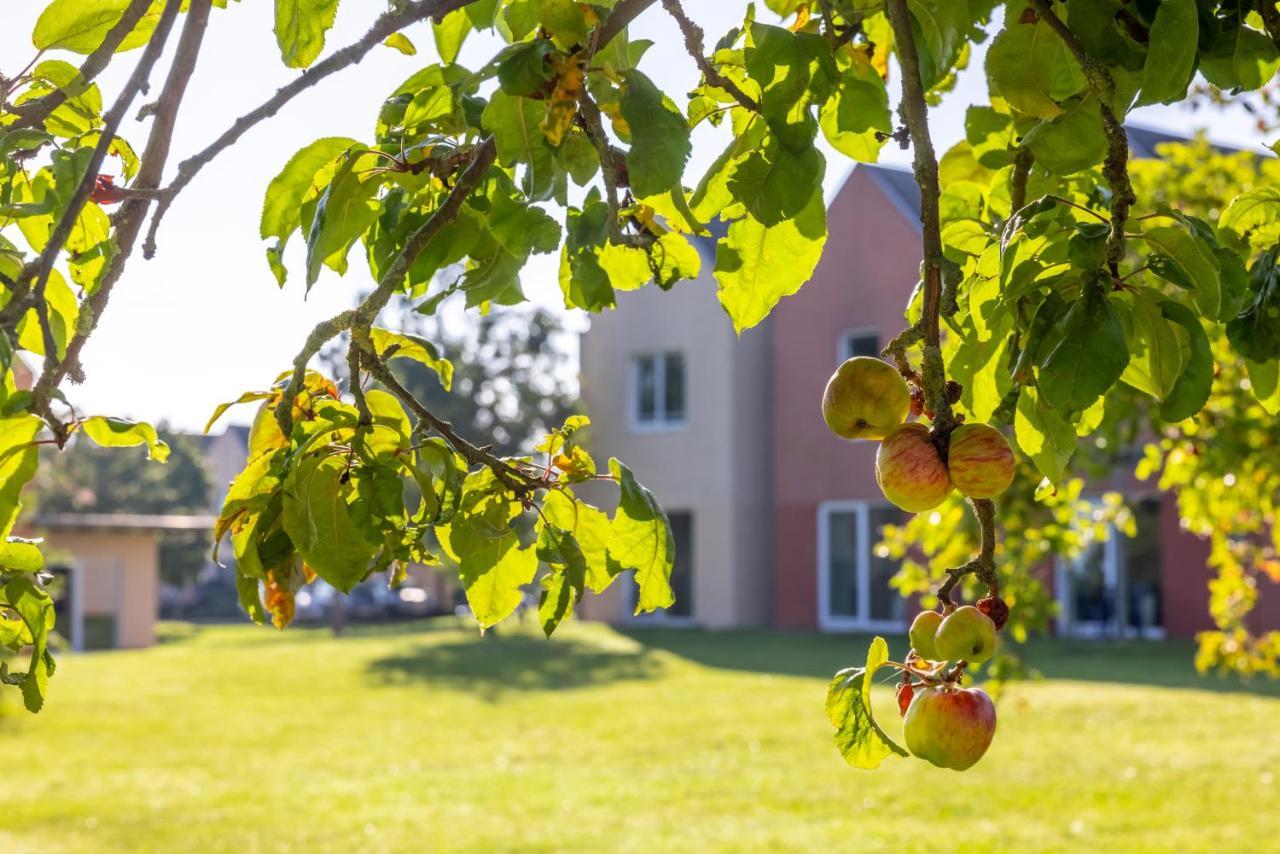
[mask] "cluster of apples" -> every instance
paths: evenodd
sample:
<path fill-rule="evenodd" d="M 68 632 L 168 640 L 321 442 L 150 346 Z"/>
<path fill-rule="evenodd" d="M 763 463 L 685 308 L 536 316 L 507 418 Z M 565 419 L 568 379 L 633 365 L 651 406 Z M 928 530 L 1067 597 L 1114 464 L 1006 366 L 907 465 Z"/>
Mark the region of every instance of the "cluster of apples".
<path fill-rule="evenodd" d="M 898 688 L 899 707 L 904 717 L 904 736 L 910 753 L 939 767 L 963 771 L 975 764 L 985 753 L 993 739 L 996 727 L 996 711 L 990 696 L 980 688 L 961 688 L 957 679 L 926 684 L 918 689 L 908 680 Z M 942 673 L 948 661 L 984 662 L 994 654 L 998 624 L 989 614 L 1007 618 L 1008 608 L 998 597 L 987 597 L 976 606 L 961 606 L 945 616 L 936 611 L 922 611 L 911 624 L 909 639 L 915 654 L 933 673 Z"/>
<path fill-rule="evenodd" d="M 876 479 L 887 500 L 908 512 L 924 512 L 939 506 L 955 488 L 969 498 L 995 498 L 1011 485 L 1015 468 L 1014 454 L 1005 437 L 994 426 L 978 423 L 958 425 L 945 440 L 938 440 L 924 424 L 906 421 L 912 409 L 911 391 L 902 375 L 893 366 L 877 358 L 858 356 L 845 361 L 830 378 L 823 395 L 822 410 L 825 422 L 836 435 L 849 440 L 865 439 L 882 440 L 876 456 Z"/>

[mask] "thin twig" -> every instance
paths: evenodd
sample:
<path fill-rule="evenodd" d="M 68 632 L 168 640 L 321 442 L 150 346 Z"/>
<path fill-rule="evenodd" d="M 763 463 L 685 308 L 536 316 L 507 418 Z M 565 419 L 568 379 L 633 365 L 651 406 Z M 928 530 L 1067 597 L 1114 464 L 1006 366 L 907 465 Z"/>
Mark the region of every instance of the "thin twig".
<path fill-rule="evenodd" d="M 361 366 L 360 349 L 352 345 L 348 350 L 348 356 L 349 388 L 360 416 L 360 424 L 368 426 L 374 422 L 360 380 L 360 370 Z"/>
<path fill-rule="evenodd" d="M 1119 264 L 1125 256 L 1125 226 L 1130 208 L 1136 201 L 1127 168 L 1129 153 L 1127 138 L 1122 121 L 1117 117 L 1111 103 L 1114 92 L 1114 82 L 1106 69 L 1090 57 L 1081 42 L 1053 10 L 1051 0 L 1029 0 L 1040 18 L 1054 30 L 1080 64 L 1093 94 L 1098 101 L 1104 133 L 1109 143 L 1102 171 L 1112 192 L 1111 207 L 1111 227 L 1106 246 L 1106 261 L 1113 277 L 1119 277 Z"/>
<path fill-rule="evenodd" d="M 292 99 L 329 76 L 359 62 L 390 35 L 409 25 L 428 18 L 438 19 L 451 11 L 469 5 L 478 0 L 419 0 L 407 4 L 400 10 L 388 11 L 378 18 L 364 36 L 303 72 L 256 108 L 240 117 L 215 140 L 201 151 L 180 163 L 173 181 L 163 190 L 143 245 L 144 258 L 152 258 L 156 250 L 156 235 L 161 222 L 174 199 L 210 161 L 235 143 L 251 128 L 262 121 L 273 116 Z"/>
<path fill-rule="evenodd" d="M 579 93 L 579 114 L 582 119 L 585 132 L 596 148 L 601 164 L 608 208 L 608 228 L 610 241 L 615 244 L 639 248 L 645 248 L 654 241 L 653 235 L 646 232 L 638 234 L 629 234 L 623 231 L 620 219 L 621 204 L 617 190 L 622 182 L 622 175 L 619 169 L 617 155 L 609 143 L 603 124 L 601 112 L 585 86 Z"/>
<path fill-rule="evenodd" d="M 303 347 L 294 359 L 292 376 L 276 409 L 277 421 L 285 437 L 291 435 L 293 401 L 304 383 L 307 365 L 326 343 L 343 331 L 350 330 L 355 334 L 360 330 L 367 330 L 395 293 L 399 290 L 410 267 L 440 229 L 454 220 L 466 199 L 482 181 L 485 173 L 493 163 L 496 155 L 496 146 L 492 137 L 487 137 L 474 148 L 470 162 L 458 178 L 447 198 L 408 239 L 399 254 L 383 273 L 376 288 L 354 309 L 348 310 L 318 324 L 309 335 Z"/>
<path fill-rule="evenodd" d="M 121 276 L 141 228 L 151 198 L 143 194 L 125 201 L 115 217 L 115 253 L 99 286 L 81 306 L 74 334 L 60 363 L 50 364 L 47 359 L 45 368 L 33 389 L 32 410 L 42 415 L 59 436 L 65 436 L 63 428 L 52 415 L 49 405 L 53 392 L 69 373 L 75 379 L 81 378 L 80 353 L 102 316 L 114 286 Z M 211 0 L 191 0 L 172 64 L 160 95 L 148 138 L 134 183 L 141 189 L 154 189 L 160 182 L 178 111 L 198 58 L 210 11 Z M 160 52 L 181 0 L 170 0 L 146 50 Z M 97 175 L 92 165 L 86 177 Z M 104 129 L 104 140 L 110 136 Z"/>
<path fill-rule="evenodd" d="M 922 374 L 926 408 L 934 413 L 933 430 L 945 439 L 953 424 L 950 404 L 945 393 L 945 369 L 941 355 L 939 322 L 943 299 L 943 254 L 940 231 L 938 164 L 932 143 L 927 118 L 927 106 L 907 0 L 889 0 L 887 10 L 898 51 L 902 76 L 902 96 L 899 111 L 913 144 L 914 172 L 921 194 L 921 209 L 924 295 L 922 339 Z"/>
<path fill-rule="evenodd" d="M 399 399 L 424 423 L 439 434 L 473 466 L 488 466 L 506 487 L 518 495 L 528 495 L 534 490 L 544 486 L 541 481 L 524 473 L 509 463 L 495 456 L 485 448 L 477 447 L 458 434 L 450 423 L 433 414 L 399 382 L 373 347 L 366 331 L 356 330 L 353 334 L 353 349 L 359 347 L 363 350 L 362 361 L 367 372 Z"/>
<path fill-rule="evenodd" d="M 1027 146 L 1020 146 L 1015 150 L 1013 169 L 1010 181 L 1011 216 L 1026 205 L 1027 186 L 1030 172 L 1034 159 L 1033 154 Z"/>
<path fill-rule="evenodd" d="M 702 73 L 707 83 L 726 92 L 740 105 L 749 111 L 760 113 L 761 105 L 745 93 L 731 80 L 720 73 L 706 57 L 703 31 L 687 16 L 678 0 L 662 0 L 662 5 L 675 20 L 682 33 L 687 51 Z"/>
<path fill-rule="evenodd" d="M 9 130 L 27 127 L 34 128 L 40 126 L 68 97 L 68 89 L 74 87 L 85 87 L 106 68 L 114 56 L 116 49 L 133 30 L 152 4 L 152 0 L 132 0 L 119 20 L 107 33 L 103 41 L 81 64 L 77 77 L 68 85 L 41 97 L 8 109 L 11 114 L 18 116 L 18 121 L 8 126 Z"/>

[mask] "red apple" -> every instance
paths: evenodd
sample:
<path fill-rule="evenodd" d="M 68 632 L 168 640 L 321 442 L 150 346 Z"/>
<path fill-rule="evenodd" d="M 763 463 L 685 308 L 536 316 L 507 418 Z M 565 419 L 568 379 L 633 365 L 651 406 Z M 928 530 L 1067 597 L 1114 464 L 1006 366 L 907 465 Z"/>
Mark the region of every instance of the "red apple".
<path fill-rule="evenodd" d="M 840 437 L 847 439 L 881 439 L 890 431 L 905 421 L 910 405 L 910 393 L 905 381 L 896 368 L 879 359 L 862 356 L 846 360 L 831 377 L 826 387 L 822 402 L 823 417 L 829 428 Z"/>
<path fill-rule="evenodd" d="M 904 733 L 907 746 L 912 754 L 942 768 L 964 770 L 974 765 L 985 753 L 992 741 L 996 727 L 996 711 L 991 698 L 979 688 L 964 689 L 946 686 L 917 689 L 904 719 Z"/>
<path fill-rule="evenodd" d="M 934 443 L 928 428 L 918 422 L 900 425 L 884 439 L 877 452 L 876 461 L 876 479 L 888 501 L 909 512 L 923 512 L 935 508 L 945 500 L 953 487 L 947 469 Z"/>
<path fill-rule="evenodd" d="M 954 487 L 969 498 L 993 498 L 1004 492 L 1014 480 L 1015 460 L 1011 447 L 999 430 L 985 423 L 961 424 L 951 433 L 948 446 L 948 468 Z"/>
<path fill-rule="evenodd" d="M 979 611 L 987 615 L 993 622 L 997 630 L 1002 629 L 1007 622 L 1010 612 L 1009 607 L 1002 598 L 994 595 L 978 600 L 975 604 Z"/>

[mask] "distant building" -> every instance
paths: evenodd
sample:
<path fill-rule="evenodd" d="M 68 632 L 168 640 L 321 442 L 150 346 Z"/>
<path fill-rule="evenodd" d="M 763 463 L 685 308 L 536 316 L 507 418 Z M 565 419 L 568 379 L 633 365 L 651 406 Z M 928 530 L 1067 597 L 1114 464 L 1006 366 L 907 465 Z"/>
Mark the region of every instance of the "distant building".
<path fill-rule="evenodd" d="M 881 527 L 904 516 L 882 497 L 874 479 L 875 442 L 846 443 L 827 431 L 818 408 L 827 379 L 838 364 L 852 355 L 875 355 L 904 324 L 903 307 L 918 278 L 920 255 L 919 192 L 911 172 L 886 167 L 858 166 L 829 205 L 829 239 L 814 276 L 797 295 L 783 299 L 768 321 L 736 338 L 716 299 L 711 240 L 701 241 L 703 275 L 664 294 L 653 287 L 618 295 L 619 311 L 597 316 L 582 341 L 582 382 L 597 451 L 624 458 L 665 503 L 678 541 L 674 582 L 679 600 L 669 612 L 642 619 L 710 627 L 757 626 L 826 631 L 901 631 L 909 616 L 909 603 L 888 585 L 898 565 L 873 553 Z M 1120 475 L 1112 486 L 1126 491 L 1137 519 L 1137 537 L 1114 536 L 1073 563 L 1050 568 L 1048 581 L 1062 608 L 1057 631 L 1074 635 L 1188 636 L 1212 626 L 1207 610 L 1208 545 L 1180 529 L 1174 497 Z M 584 604 L 584 616 L 617 621 L 632 620 L 629 586 L 619 585 L 606 596 Z M 1280 586 L 1260 581 L 1265 588 L 1255 617 L 1269 627 L 1280 627 Z M 1154 157 L 1156 144 L 1178 138 L 1131 127 L 1130 143 L 1136 157 Z"/>

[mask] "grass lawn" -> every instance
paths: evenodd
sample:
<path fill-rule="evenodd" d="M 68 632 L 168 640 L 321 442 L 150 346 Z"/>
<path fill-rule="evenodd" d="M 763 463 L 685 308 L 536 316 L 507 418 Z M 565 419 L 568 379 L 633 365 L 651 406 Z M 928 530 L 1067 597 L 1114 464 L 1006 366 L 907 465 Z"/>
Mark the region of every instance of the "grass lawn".
<path fill-rule="evenodd" d="M 250 627 L 169 628 L 171 640 L 151 650 L 64 656 L 44 714 L 0 717 L 0 852 L 33 851 L 704 851 L 1280 851 L 1280 688 L 1259 684 L 1247 689 L 1193 675 L 1188 643 L 1033 646 L 1030 657 L 1051 679 L 1012 686 L 1000 700 L 997 740 L 979 766 L 964 775 L 893 757 L 876 773 L 847 768 L 836 752 L 822 707 L 827 675 L 865 652 L 865 638 L 755 633 L 621 632 L 595 625 L 571 624 L 551 643 L 519 628 L 483 640 L 449 621 L 354 630 L 340 641 L 319 630 Z M 886 716 L 894 715 L 886 687 L 879 697 Z"/>

